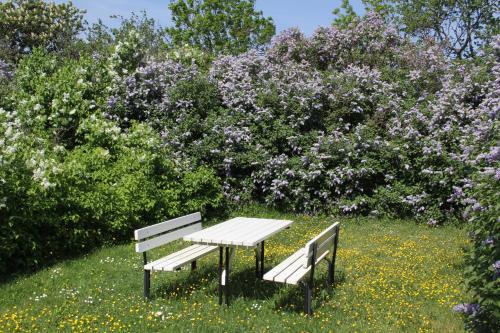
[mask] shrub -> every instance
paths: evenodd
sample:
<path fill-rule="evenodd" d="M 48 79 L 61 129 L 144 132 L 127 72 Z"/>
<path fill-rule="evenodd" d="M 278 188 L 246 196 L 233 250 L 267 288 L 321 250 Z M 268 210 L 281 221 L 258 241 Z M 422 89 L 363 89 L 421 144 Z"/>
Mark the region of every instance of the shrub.
<path fill-rule="evenodd" d="M 168 148 L 160 145 L 160 135 L 145 124 L 132 123 L 126 131 L 121 130 L 116 124 L 97 115 L 91 115 L 80 120 L 74 139 L 77 146 L 69 148 L 54 142 L 50 132 L 44 136 L 31 128 L 30 123 L 21 122 L 17 112 L 1 111 L 0 157 L 0 179 L 2 183 L 0 191 L 0 223 L 1 237 L 0 274 L 10 274 L 14 271 L 32 269 L 62 257 L 88 251 L 107 242 L 131 239 L 132 229 L 197 210 L 205 211 L 220 207 L 222 200 L 219 181 L 211 171 L 202 167 L 188 170 L 176 164 Z"/>

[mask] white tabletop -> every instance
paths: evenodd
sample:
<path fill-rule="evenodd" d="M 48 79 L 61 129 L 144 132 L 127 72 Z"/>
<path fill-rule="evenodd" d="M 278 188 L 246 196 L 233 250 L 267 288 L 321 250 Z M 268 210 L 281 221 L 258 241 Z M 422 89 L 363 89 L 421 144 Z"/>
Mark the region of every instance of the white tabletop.
<path fill-rule="evenodd" d="M 293 221 L 287 220 L 265 219 L 257 218 L 237 217 L 230 220 L 218 224 L 200 231 L 182 237 L 186 241 L 197 243 L 216 245 L 254 247 L 262 241 L 268 238 L 289 226 Z"/>

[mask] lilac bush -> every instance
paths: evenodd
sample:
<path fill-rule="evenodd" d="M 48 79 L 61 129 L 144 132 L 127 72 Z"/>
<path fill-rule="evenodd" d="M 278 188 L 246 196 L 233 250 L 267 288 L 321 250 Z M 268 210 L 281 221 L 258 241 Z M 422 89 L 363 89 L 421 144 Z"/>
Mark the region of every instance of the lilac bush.
<path fill-rule="evenodd" d="M 347 28 L 319 27 L 310 38 L 294 28 L 275 37 L 266 52 L 251 51 L 238 55 L 222 56 L 212 62 L 207 72 L 196 66 L 196 61 L 148 60 L 123 73 L 115 73 L 105 108 L 107 116 L 125 130 L 138 121 L 145 122 L 160 133 L 163 147 L 168 148 L 177 165 L 190 169 L 203 165 L 215 170 L 221 180 L 224 195 L 233 203 L 255 200 L 287 210 L 302 212 L 326 211 L 337 214 L 366 214 L 411 217 L 434 228 L 447 223 L 468 222 L 474 232 L 474 244 L 471 256 L 469 285 L 474 295 L 474 306 L 461 304 L 456 310 L 483 324 L 490 321 L 498 278 L 497 213 L 495 190 L 500 178 L 498 138 L 499 81 L 498 42 L 475 61 L 455 61 L 448 59 L 440 46 L 428 39 L 418 44 L 402 36 L 375 13 L 353 21 Z"/>
<path fill-rule="evenodd" d="M 320 28 L 310 38 L 295 30 L 289 30 L 276 37 L 267 53 L 250 51 L 240 55 L 224 56 L 214 60 L 207 75 L 195 66 L 169 61 L 160 62 L 150 61 L 114 82 L 107 110 L 109 116 L 125 125 L 132 120 L 146 121 L 161 132 L 165 145 L 172 148 L 180 163 L 191 165 L 208 164 L 223 178 L 226 196 L 235 199 L 252 198 L 299 211 L 333 210 L 342 213 L 371 213 L 412 216 L 433 225 L 462 218 L 461 212 L 467 204 L 462 193 L 470 184 L 470 176 L 478 156 L 475 149 L 495 126 L 490 109 L 484 104 L 492 90 L 491 80 L 485 77 L 481 67 L 471 63 L 454 63 L 447 59 L 439 47 L 430 42 L 417 45 L 401 37 L 376 14 L 370 14 L 343 30 L 334 27 Z M 196 91 L 209 104 L 202 104 L 190 91 Z"/>

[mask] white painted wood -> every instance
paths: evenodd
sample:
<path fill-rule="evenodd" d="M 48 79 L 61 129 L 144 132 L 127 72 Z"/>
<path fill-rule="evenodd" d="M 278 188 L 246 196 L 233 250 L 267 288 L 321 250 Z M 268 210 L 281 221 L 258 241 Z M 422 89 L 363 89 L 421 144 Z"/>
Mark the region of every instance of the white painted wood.
<path fill-rule="evenodd" d="M 205 245 L 200 245 L 196 244 L 170 254 L 166 256 L 152 262 L 151 262 L 144 266 L 146 270 L 162 270 L 161 266 L 167 264 L 170 262 L 175 262 L 180 261 L 182 257 L 189 256 L 200 251 L 204 249 Z"/>
<path fill-rule="evenodd" d="M 292 263 L 285 269 L 277 275 L 274 277 L 274 281 L 278 282 L 287 283 L 290 276 L 291 276 L 297 271 L 304 271 L 309 269 L 311 268 L 304 268 L 302 264 L 303 264 L 303 260 L 297 260 Z"/>
<path fill-rule="evenodd" d="M 241 238 L 246 233 L 254 231 L 258 228 L 257 224 L 253 224 L 247 220 L 242 218 L 235 218 L 230 224 L 228 223 L 223 229 L 216 233 L 211 235 L 207 240 L 218 243 L 219 244 L 234 245 L 235 241 Z"/>
<path fill-rule="evenodd" d="M 242 244 L 243 246 L 247 246 L 249 247 L 254 246 L 264 240 L 274 235 L 287 227 L 293 222 L 289 221 L 280 225 L 273 226 L 273 227 L 266 230 L 259 235 L 249 239 L 245 240 Z"/>
<path fill-rule="evenodd" d="M 201 214 L 198 212 L 191 214 L 159 223 L 139 229 L 135 230 L 134 233 L 135 240 L 140 240 L 174 229 L 196 222 L 201 220 Z"/>
<path fill-rule="evenodd" d="M 240 227 L 237 231 L 230 234 L 226 234 L 225 236 L 221 238 L 221 241 L 227 242 L 233 245 L 238 246 L 243 245 L 243 241 L 247 238 L 253 235 L 261 233 L 265 233 L 269 226 L 274 225 L 282 223 L 278 221 L 258 220 L 247 219 L 241 218 Z"/>
<path fill-rule="evenodd" d="M 267 234 L 267 230 L 274 227 L 282 225 L 280 221 L 273 220 L 267 221 L 261 220 L 257 221 L 244 218 L 240 218 L 238 225 L 234 229 L 229 231 L 222 236 L 217 239 L 217 241 L 227 244 L 234 245 L 238 246 L 238 245 L 242 246 L 244 241 L 246 239 L 255 235 Z"/>
<path fill-rule="evenodd" d="M 336 222 L 322 232 L 307 243 L 305 247 L 305 251 L 307 259 L 303 261 L 304 268 L 308 267 L 311 263 L 310 262 L 310 258 L 312 255 L 313 244 L 317 244 L 320 245 L 333 236 L 334 236 L 339 225 L 339 222 Z M 322 254 L 317 253 L 317 257 L 318 257 Z"/>
<path fill-rule="evenodd" d="M 205 229 L 188 235 L 182 239 L 198 243 L 217 245 L 255 247 L 257 244 L 289 226 L 293 222 L 288 220 L 263 219 L 253 218 L 238 217 L 227 221 Z"/>
<path fill-rule="evenodd" d="M 144 252 L 150 250 L 159 246 L 167 244 L 184 236 L 202 229 L 201 223 L 195 223 L 197 224 L 190 225 L 184 228 L 176 230 L 172 232 L 165 234 L 159 236 L 136 244 L 135 249 L 136 247 L 136 252 Z"/>
<path fill-rule="evenodd" d="M 190 246 L 173 253 L 170 254 L 164 257 L 160 258 L 145 265 L 144 268 L 146 270 L 153 270 L 155 266 L 159 265 L 166 261 L 170 260 L 174 260 L 178 257 L 186 253 L 190 253 L 195 252 L 197 251 L 199 247 L 202 247 L 206 245 L 203 245 L 196 244 L 191 246 Z"/>
<path fill-rule="evenodd" d="M 333 248 L 334 246 L 334 242 L 336 235 L 336 233 L 335 233 L 327 239 L 322 243 L 318 245 L 316 256 L 316 262 L 317 262 L 323 257 L 326 252 L 330 252 Z M 305 267 L 306 267 L 312 264 L 312 251 L 311 251 L 306 258 L 306 263 Z"/>
<path fill-rule="evenodd" d="M 271 270 L 265 274 L 263 278 L 270 281 L 279 282 L 289 284 L 296 284 L 300 282 L 311 270 L 311 266 L 307 267 L 303 267 L 303 262 L 305 257 L 304 252 L 304 248 L 300 249 Z M 318 258 L 318 262 L 324 259 L 329 252 L 325 252 Z"/>
<path fill-rule="evenodd" d="M 298 260 L 299 260 L 304 257 L 304 253 L 303 248 L 301 248 L 283 261 L 279 264 L 266 273 L 264 274 L 263 279 L 266 280 L 271 281 L 275 281 L 274 278 L 279 274 L 285 270 L 291 265 Z"/>
<path fill-rule="evenodd" d="M 312 265 L 311 259 L 312 255 L 312 245 L 318 243 L 316 263 L 317 264 L 329 254 L 333 248 L 336 235 L 338 231 L 339 223 L 337 222 L 309 241 L 305 247 L 298 250 L 264 275 L 263 279 L 271 281 L 289 284 L 297 284 L 310 272 Z"/>
<path fill-rule="evenodd" d="M 237 225 L 237 220 L 233 219 L 210 227 L 205 229 L 201 232 L 196 232 L 192 234 L 188 235 L 183 238 L 185 241 L 189 241 L 201 243 L 205 242 L 206 243 L 211 243 L 211 237 L 224 232 L 224 229 L 229 228 L 233 225 Z"/>
<path fill-rule="evenodd" d="M 215 246 L 204 245 L 196 250 L 190 253 L 187 253 L 179 257 L 174 260 L 165 262 L 159 265 L 154 267 L 155 270 L 173 271 L 184 265 L 215 251 L 218 248 Z"/>
<path fill-rule="evenodd" d="M 181 267 L 210 253 L 215 251 L 219 248 L 215 246 L 203 245 L 192 245 L 192 246 L 160 259 L 147 265 L 146 265 L 144 269 L 154 271 L 174 271 Z"/>
<path fill-rule="evenodd" d="M 305 268 L 301 266 L 286 279 L 286 283 L 289 284 L 296 285 L 307 276 L 311 269 L 311 266 L 307 268 Z"/>

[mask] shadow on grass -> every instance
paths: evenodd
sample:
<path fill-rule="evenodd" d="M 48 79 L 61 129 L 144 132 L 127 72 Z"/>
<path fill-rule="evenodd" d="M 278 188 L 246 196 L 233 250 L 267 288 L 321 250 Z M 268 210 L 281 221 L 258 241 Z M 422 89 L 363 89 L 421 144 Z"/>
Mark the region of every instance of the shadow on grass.
<path fill-rule="evenodd" d="M 182 274 L 167 282 L 160 282 L 159 286 L 152 285 L 151 294 L 151 298 L 169 298 L 178 299 L 184 297 L 189 297 L 191 290 L 203 287 L 207 288 L 207 292 L 218 298 L 218 267 L 202 267 L 186 274 Z M 230 277 L 229 292 L 231 300 L 240 297 L 259 300 L 267 299 L 273 296 L 280 287 L 275 284 L 256 278 L 254 269 L 250 268 L 231 272 Z"/>
<path fill-rule="evenodd" d="M 280 310 L 286 312 L 304 313 L 304 301 L 305 289 L 304 285 L 301 283 L 296 286 L 281 286 L 278 299 L 275 303 L 275 310 Z M 331 299 L 335 297 L 337 287 L 341 285 L 345 280 L 345 275 L 343 271 L 336 271 L 335 278 L 335 283 L 332 285 L 328 285 L 326 273 L 315 277 L 314 282 L 314 287 L 312 300 L 313 302 L 312 306 L 313 310 L 318 308 Z"/>
<path fill-rule="evenodd" d="M 230 292 L 231 298 L 236 298 L 241 297 L 258 300 L 263 300 L 272 297 L 279 289 L 277 285 L 272 283 L 268 283 L 268 281 L 263 281 L 256 277 L 254 268 L 248 268 L 232 273 L 230 277 Z"/>
<path fill-rule="evenodd" d="M 197 289 L 201 286 L 209 287 L 212 280 L 217 280 L 218 276 L 217 268 L 210 266 L 202 266 L 193 271 L 175 273 L 169 272 L 159 272 L 153 273 L 158 276 L 152 280 L 151 289 L 151 299 L 160 298 L 170 298 L 177 299 L 188 296 L 193 289 Z M 174 275 L 174 278 L 169 280 L 167 283 L 162 277 L 163 275 Z"/>

